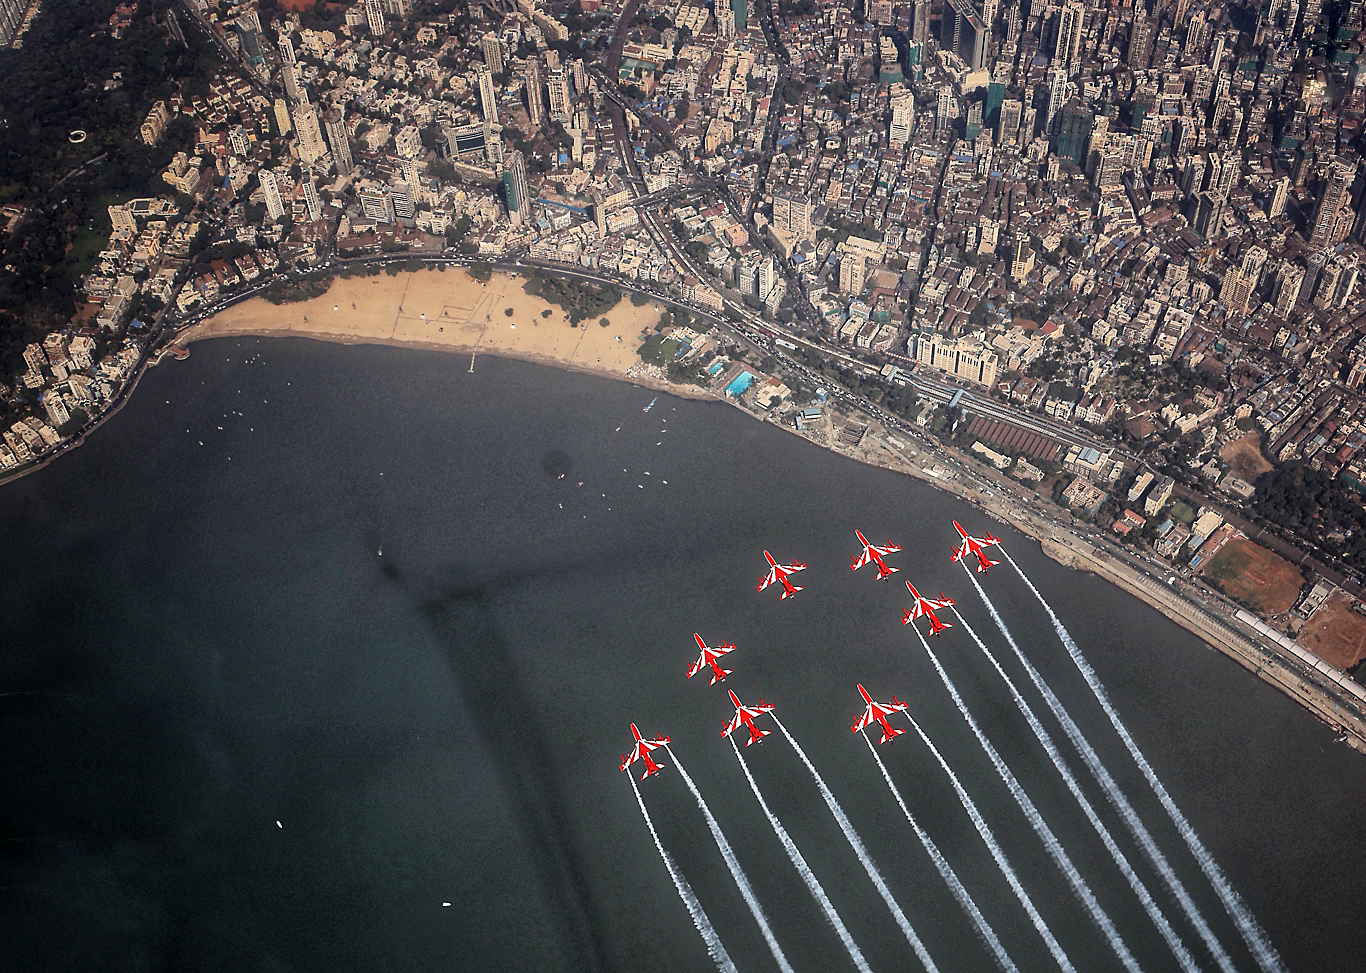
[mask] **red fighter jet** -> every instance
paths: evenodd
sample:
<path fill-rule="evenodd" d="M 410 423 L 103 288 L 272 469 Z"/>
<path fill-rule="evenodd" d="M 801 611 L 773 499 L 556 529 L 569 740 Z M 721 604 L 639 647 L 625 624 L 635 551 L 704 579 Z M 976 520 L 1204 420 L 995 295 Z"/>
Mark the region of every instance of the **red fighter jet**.
<path fill-rule="evenodd" d="M 780 599 L 785 599 L 803 589 L 802 586 L 793 586 L 787 579 L 788 575 L 806 569 L 806 565 L 802 563 L 796 563 L 785 565 L 779 565 L 766 549 L 763 553 L 770 566 L 768 574 L 757 579 L 759 583 L 756 587 L 756 591 L 762 591 L 774 583 L 780 583 L 783 589 Z"/>
<path fill-rule="evenodd" d="M 988 534 L 981 538 L 970 537 L 955 519 L 953 525 L 962 539 L 961 546 L 952 554 L 952 560 L 956 562 L 971 555 L 975 555 L 978 562 L 976 570 L 980 573 L 986 571 L 989 567 L 999 565 L 999 561 L 989 559 L 984 552 L 984 548 L 993 545 L 1000 545 L 1000 539 Z"/>
<path fill-rule="evenodd" d="M 874 563 L 877 567 L 877 580 L 885 580 L 900 569 L 885 564 L 883 557 L 901 551 L 900 546 L 886 542 L 882 547 L 872 546 L 860 531 L 856 530 L 856 535 L 864 548 L 862 554 L 852 558 L 851 570 L 856 570 L 869 563 Z"/>
<path fill-rule="evenodd" d="M 882 737 L 879 743 L 884 744 L 907 731 L 903 729 L 891 727 L 887 720 L 888 715 L 898 712 L 903 712 L 908 709 L 908 705 L 893 698 L 890 703 L 884 704 L 875 702 L 862 686 L 858 685 L 858 690 L 867 705 L 865 713 L 855 718 L 855 722 L 851 729 L 856 733 L 875 722 L 881 725 Z"/>
<path fill-rule="evenodd" d="M 930 635 L 938 635 L 946 628 L 951 627 L 951 623 L 941 622 L 934 613 L 937 610 L 953 605 L 953 600 L 941 594 L 939 599 L 926 599 L 919 594 L 909 581 L 905 581 L 906 586 L 915 599 L 915 604 L 903 612 L 902 624 L 909 624 L 914 618 L 927 617 L 930 621 Z"/>
<path fill-rule="evenodd" d="M 631 723 L 631 730 L 635 742 L 629 756 L 625 755 L 621 757 L 622 762 L 619 769 L 625 772 L 636 760 L 644 760 L 645 770 L 640 779 L 644 780 L 649 776 L 657 774 L 664 764 L 655 762 L 650 756 L 650 752 L 669 743 L 671 738 L 665 737 L 651 740 L 647 740 L 642 737 L 634 723 Z"/>
<path fill-rule="evenodd" d="M 746 747 L 758 741 L 772 731 L 757 729 L 754 725 L 754 719 L 762 714 L 771 712 L 775 707 L 771 704 L 766 704 L 761 699 L 756 706 L 748 707 L 741 702 L 733 691 L 728 691 L 731 700 L 736 708 L 736 714 L 727 724 L 719 735 L 728 736 L 733 733 L 743 725 L 748 729 L 750 735 L 746 743 Z"/>
<path fill-rule="evenodd" d="M 704 643 L 699 634 L 694 633 L 694 638 L 700 650 L 700 656 L 687 673 L 687 677 L 690 678 L 700 672 L 704 666 L 709 666 L 713 673 L 711 685 L 724 680 L 725 676 L 733 671 L 721 668 L 717 662 L 720 657 L 735 650 L 735 645 L 722 643 L 715 647 L 709 647 Z"/>

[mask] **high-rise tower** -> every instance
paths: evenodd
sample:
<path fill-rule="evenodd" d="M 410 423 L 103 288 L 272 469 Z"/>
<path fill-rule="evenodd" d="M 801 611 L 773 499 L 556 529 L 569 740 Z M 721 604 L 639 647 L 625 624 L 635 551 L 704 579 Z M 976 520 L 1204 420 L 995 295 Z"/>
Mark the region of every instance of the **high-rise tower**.
<path fill-rule="evenodd" d="M 333 109 L 326 114 L 325 121 L 327 137 L 338 176 L 347 176 L 353 171 L 354 165 L 344 120 L 344 113 L 339 109 Z"/>

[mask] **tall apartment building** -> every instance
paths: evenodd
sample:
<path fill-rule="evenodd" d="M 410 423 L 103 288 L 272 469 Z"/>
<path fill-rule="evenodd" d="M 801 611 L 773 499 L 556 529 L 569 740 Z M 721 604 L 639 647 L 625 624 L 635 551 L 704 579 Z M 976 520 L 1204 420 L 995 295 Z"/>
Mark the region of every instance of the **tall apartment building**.
<path fill-rule="evenodd" d="M 283 37 L 279 42 L 281 69 L 281 79 L 287 95 L 291 102 L 297 103 L 305 97 L 301 92 L 298 75 L 298 67 L 292 42 L 289 37 Z"/>
<path fill-rule="evenodd" d="M 296 106 L 294 116 L 298 152 L 300 161 L 309 166 L 327 154 L 327 147 L 323 138 L 315 106 L 305 100 Z"/>
<path fill-rule="evenodd" d="M 842 256 L 839 263 L 839 285 L 842 292 L 855 295 L 861 293 L 865 281 L 867 260 L 863 254 L 849 252 Z"/>
<path fill-rule="evenodd" d="M 276 98 L 273 104 L 273 110 L 278 133 L 282 136 L 288 134 L 294 130 L 286 99 Z"/>
<path fill-rule="evenodd" d="M 365 11 L 368 29 L 372 35 L 378 37 L 383 35 L 386 29 L 384 11 L 380 0 L 365 0 Z"/>
<path fill-rule="evenodd" d="M 729 4 L 723 0 L 719 0 L 713 5 L 717 36 L 723 39 L 732 37 L 735 32 L 735 23 L 734 16 Z"/>
<path fill-rule="evenodd" d="M 528 115 L 533 127 L 540 128 L 546 123 L 546 111 L 541 72 L 539 61 L 533 58 L 527 62 L 524 84 Z"/>
<path fill-rule="evenodd" d="M 257 175 L 264 195 L 267 214 L 272 222 L 278 222 L 284 217 L 285 209 L 277 179 L 273 172 L 267 168 L 262 167 Z"/>
<path fill-rule="evenodd" d="M 958 117 L 958 103 L 954 89 L 948 85 L 942 85 L 939 90 L 937 99 L 936 122 L 936 130 L 942 130 Z"/>
<path fill-rule="evenodd" d="M 348 132 L 345 126 L 343 111 L 334 108 L 326 113 L 325 118 L 326 132 L 337 174 L 341 176 L 349 176 L 354 169 L 354 163 L 349 144 Z"/>
<path fill-rule="evenodd" d="M 1079 0 L 1067 0 L 1060 11 L 1053 58 L 1054 62 L 1064 66 L 1068 73 L 1075 73 L 1079 65 L 1080 44 L 1084 25 L 1086 8 Z"/>
<path fill-rule="evenodd" d="M 812 234 L 811 217 L 816 207 L 809 200 L 790 190 L 779 190 L 774 192 L 772 205 L 773 213 L 772 224 L 780 230 L 805 238 Z"/>
<path fill-rule="evenodd" d="M 1020 100 L 1011 98 L 1003 101 L 999 113 L 997 135 L 998 144 L 1016 143 L 1020 129 L 1023 112 L 1023 106 Z"/>
<path fill-rule="evenodd" d="M 1290 181 L 1289 176 L 1283 176 L 1274 182 L 1267 212 L 1269 218 L 1274 220 L 1284 213 L 1287 200 Z"/>
<path fill-rule="evenodd" d="M 525 161 L 521 151 L 513 150 L 506 153 L 504 163 L 503 182 L 508 210 L 514 224 L 520 226 L 526 219 L 530 200 Z"/>
<path fill-rule="evenodd" d="M 889 144 L 895 148 L 903 148 L 909 143 L 913 129 L 915 104 L 913 95 L 907 92 L 894 100 L 892 104 L 892 115 L 889 130 Z"/>
<path fill-rule="evenodd" d="M 1277 274 L 1274 301 L 1274 312 L 1276 316 L 1288 320 L 1298 300 L 1305 273 L 1304 267 L 1288 262 L 1282 265 Z"/>
<path fill-rule="evenodd" d="M 1335 161 L 1315 214 L 1315 220 L 1309 243 L 1311 247 L 1326 247 L 1341 242 L 1350 226 L 1353 216 L 1350 206 L 1350 187 L 1356 175 L 1356 163 Z"/>
<path fill-rule="evenodd" d="M 489 71 L 496 73 L 501 73 L 505 66 L 503 57 L 501 41 L 495 33 L 489 31 L 481 37 L 480 46 L 483 60 Z"/>
<path fill-rule="evenodd" d="M 932 0 L 912 0 L 912 17 L 911 42 L 921 45 L 922 51 L 929 38 L 929 27 L 931 16 Z"/>
<path fill-rule="evenodd" d="M 378 222 L 387 223 L 392 223 L 394 219 L 394 211 L 387 185 L 372 183 L 361 188 L 357 194 L 358 201 L 365 216 Z"/>
<path fill-rule="evenodd" d="M 27 7 L 27 0 L 0 0 L 0 48 L 6 47 L 12 42 L 20 27 Z"/>
<path fill-rule="evenodd" d="M 144 144 L 151 146 L 157 143 L 170 119 L 170 113 L 165 102 L 160 100 L 153 104 L 140 129 L 140 136 Z"/>
<path fill-rule="evenodd" d="M 490 124 L 495 124 L 499 122 L 496 93 L 492 75 L 486 66 L 480 66 L 476 70 L 481 106 L 485 121 Z"/>
<path fill-rule="evenodd" d="M 1138 13 L 1130 27 L 1126 59 L 1129 67 L 1135 70 L 1143 70 L 1147 68 L 1151 54 L 1154 29 L 1153 22 L 1144 14 Z"/>
<path fill-rule="evenodd" d="M 547 88 L 549 111 L 550 118 L 568 126 L 572 117 L 568 75 L 563 67 L 554 67 L 548 71 Z"/>
<path fill-rule="evenodd" d="M 320 219 L 322 214 L 322 202 L 317 190 L 312 169 L 305 169 L 302 174 L 301 180 L 307 209 L 310 221 L 316 221 Z"/>

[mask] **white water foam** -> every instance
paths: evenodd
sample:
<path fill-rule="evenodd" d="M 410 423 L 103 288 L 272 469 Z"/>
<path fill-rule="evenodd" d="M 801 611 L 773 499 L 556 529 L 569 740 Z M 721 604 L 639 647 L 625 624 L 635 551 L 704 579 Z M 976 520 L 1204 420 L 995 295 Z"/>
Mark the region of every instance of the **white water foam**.
<path fill-rule="evenodd" d="M 780 721 L 774 716 L 774 722 L 810 772 L 824 800 L 862 865 L 922 964 L 928 973 L 937 973 L 937 968 L 919 937 L 889 890 L 857 833 L 821 776 L 802 749 Z"/>
<path fill-rule="evenodd" d="M 848 951 L 856 967 L 863 973 L 872 973 L 866 960 L 805 860 L 780 822 L 772 812 L 763 797 L 743 756 L 732 738 L 728 737 L 745 776 L 760 806 L 795 867 L 813 896 L 821 907 Z"/>
<path fill-rule="evenodd" d="M 641 811 L 659 853 L 694 923 L 702 937 L 709 953 L 721 973 L 737 973 L 736 968 L 696 896 L 664 848 L 644 803 L 633 775 L 628 771 L 627 775 Z"/>
<path fill-rule="evenodd" d="M 949 676 L 919 629 L 912 625 L 924 649 L 959 711 L 1015 800 L 1068 882 L 1081 904 L 1129 973 L 1141 973 L 1136 960 L 1055 835 L 1021 785 L 973 717 Z"/>
<path fill-rule="evenodd" d="M 875 747 L 865 730 L 862 735 L 892 794 L 939 873 L 948 886 L 954 898 L 969 917 L 1003 973 L 1020 973 L 1004 947 L 951 866 L 932 839 L 921 827 L 909 810 Z"/>
<path fill-rule="evenodd" d="M 665 746 L 673 760 L 675 768 L 695 798 L 707 822 L 708 826 L 740 892 L 751 912 L 782 973 L 793 973 L 792 968 L 781 949 L 752 888 L 736 857 L 732 848 L 697 787 L 670 748 Z"/>
<path fill-rule="evenodd" d="M 1055 630 L 1072 660 L 1083 676 L 1114 728 L 1180 834 L 1233 921 L 1258 964 L 1265 973 L 1288 973 L 1284 963 L 1250 910 L 1231 886 L 1189 822 L 1166 790 L 1119 717 L 1098 677 L 1050 605 L 1015 561 L 1002 548 L 1002 554 L 1034 594 L 1049 616 Z"/>

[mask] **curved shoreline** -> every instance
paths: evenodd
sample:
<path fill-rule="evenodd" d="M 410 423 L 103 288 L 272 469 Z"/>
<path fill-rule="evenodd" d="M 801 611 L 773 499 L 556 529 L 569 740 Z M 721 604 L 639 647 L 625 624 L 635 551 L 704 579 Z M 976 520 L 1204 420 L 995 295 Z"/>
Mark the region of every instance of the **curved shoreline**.
<path fill-rule="evenodd" d="M 236 304 L 178 333 L 177 345 L 221 337 L 298 337 L 340 344 L 370 344 L 471 356 L 471 372 L 480 354 L 513 359 L 626 382 L 686 399 L 717 400 L 711 391 L 672 383 L 646 371 L 635 352 L 644 329 L 657 321 L 661 308 L 653 300 L 637 308 L 624 298 L 606 314 L 616 319 L 609 327 L 564 327 L 564 313 L 514 284 L 518 276 L 498 273 L 484 283 L 455 268 L 453 273 L 429 269 L 390 276 L 335 279 L 327 294 L 294 304 L 274 305 L 257 296 Z M 827 413 L 823 429 L 797 431 L 783 424 L 785 431 L 858 462 L 905 474 L 977 506 L 983 513 L 1039 542 L 1044 553 L 1064 566 L 1096 574 L 1156 610 L 1294 700 L 1339 733 L 1347 744 L 1366 754 L 1366 712 L 1345 708 L 1312 673 L 1300 673 L 1293 661 L 1225 618 L 1196 590 L 1194 598 L 1156 582 L 1146 571 L 1118 560 L 1071 529 L 1068 523 L 1031 500 L 1032 490 L 983 469 L 972 458 L 949 448 L 927 450 L 903 442 L 868 415 L 859 414 L 869 433 L 854 448 L 840 443 Z M 120 410 L 132 395 L 144 369 L 140 369 L 115 406 L 99 418 L 101 423 Z M 64 449 L 9 479 L 35 471 L 81 443 L 98 424 Z M 946 456 L 971 477 L 971 483 L 939 463 Z M 750 416 L 764 420 L 738 403 L 721 398 Z"/>
<path fill-rule="evenodd" d="M 297 338 L 343 345 L 366 345 L 425 351 L 454 355 L 469 355 L 475 352 L 473 347 L 440 343 L 371 338 L 321 332 L 281 329 L 243 328 L 210 333 L 186 333 L 176 339 L 176 344 L 185 346 L 195 342 L 234 337 L 283 338 Z M 699 388 L 662 381 L 645 374 L 630 374 L 527 352 L 499 349 L 478 351 L 479 356 L 521 361 L 628 383 L 692 400 L 714 400 L 714 396 Z"/>

